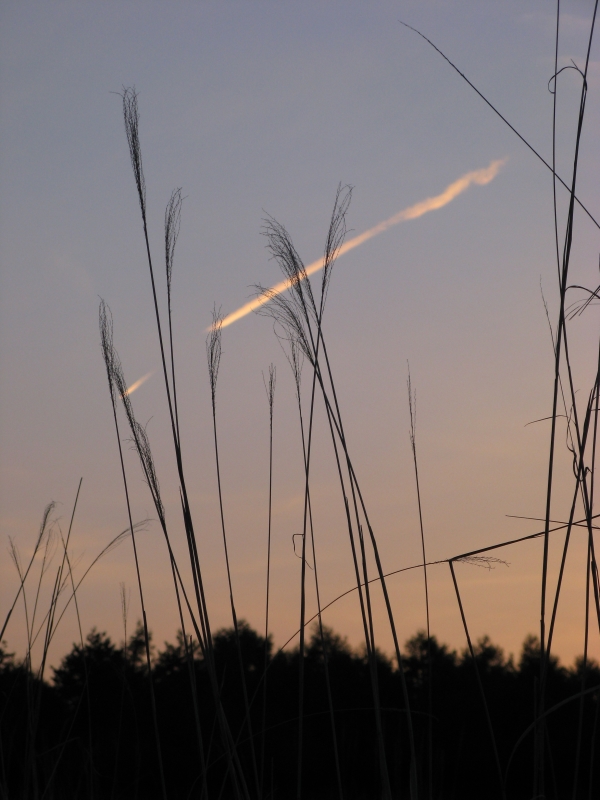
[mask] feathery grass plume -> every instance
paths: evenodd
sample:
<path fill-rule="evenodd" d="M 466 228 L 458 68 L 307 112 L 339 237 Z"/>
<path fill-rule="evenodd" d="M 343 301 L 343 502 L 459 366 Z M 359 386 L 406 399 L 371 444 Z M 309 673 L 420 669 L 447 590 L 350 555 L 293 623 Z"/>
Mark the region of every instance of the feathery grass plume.
<path fill-rule="evenodd" d="M 451 559 L 454 563 L 462 563 L 486 569 L 489 571 L 495 568 L 496 565 L 501 564 L 505 566 L 509 566 L 505 560 L 489 556 L 469 556 L 459 557 Z"/>
<path fill-rule="evenodd" d="M 213 322 L 206 340 L 206 351 L 208 364 L 212 406 L 214 414 L 216 399 L 216 389 L 222 351 L 222 346 L 221 342 L 222 336 L 222 326 L 223 316 L 220 309 L 215 306 L 212 313 Z"/>
<path fill-rule="evenodd" d="M 346 216 L 352 196 L 352 187 L 339 185 L 337 190 L 327 235 L 323 261 L 320 299 L 317 307 L 311 283 L 302 260 L 297 251 L 286 228 L 270 215 L 265 219 L 262 232 L 268 240 L 267 249 L 290 284 L 290 291 L 284 296 L 270 288 L 256 285 L 258 295 L 268 299 L 267 303 L 257 309 L 256 313 L 273 318 L 277 325 L 288 335 L 283 338 L 297 339 L 305 356 L 313 363 L 314 359 L 311 350 L 315 349 L 314 335 L 312 329 L 313 324 L 319 328 L 323 314 L 332 270 L 346 235 Z"/>
<path fill-rule="evenodd" d="M 303 309 L 298 307 L 297 298 L 286 297 L 258 284 L 255 287 L 259 296 L 268 297 L 269 301 L 256 310 L 257 315 L 273 318 L 275 334 L 281 342 L 286 341 L 295 346 L 314 367 L 314 358 L 309 334 L 305 327 Z"/>
<path fill-rule="evenodd" d="M 290 284 L 290 291 L 287 296 L 304 317 L 317 320 L 317 309 L 311 283 L 306 272 L 305 265 L 296 250 L 289 234 L 285 227 L 272 217 L 268 215 L 264 221 L 262 232 L 267 239 L 266 247 Z"/>
<path fill-rule="evenodd" d="M 301 381 L 304 356 L 303 352 L 296 339 L 289 340 L 290 350 L 289 357 L 286 351 L 285 351 L 293 373 L 297 398 L 300 410 L 301 410 Z"/>
<path fill-rule="evenodd" d="M 122 99 L 123 107 L 123 115 L 131 162 L 135 180 L 142 216 L 145 222 L 146 214 L 146 188 L 142 162 L 142 156 L 139 135 L 139 123 L 138 94 L 135 87 L 123 87 Z"/>
<path fill-rule="evenodd" d="M 267 547 L 266 591 L 265 606 L 265 641 L 264 654 L 263 685 L 262 689 L 263 697 L 260 766 L 260 792 L 259 797 L 263 798 L 264 786 L 265 738 L 267 714 L 267 675 L 269 652 L 269 612 L 270 590 L 271 555 L 272 507 L 273 459 L 273 420 L 276 378 L 276 367 L 271 363 L 269 367 L 268 380 L 263 377 L 269 408 L 269 479 L 268 502 Z"/>
<path fill-rule="evenodd" d="M 269 414 L 270 428 L 272 427 L 274 403 L 276 380 L 276 368 L 274 364 L 270 364 L 268 374 L 268 380 L 263 376 L 263 382 L 265 386 L 269 408 Z"/>
<path fill-rule="evenodd" d="M 213 322 L 206 340 L 206 348 L 211 394 L 215 459 L 221 527 L 231 610 L 244 702 L 245 712 L 245 721 L 248 731 L 252 766 L 257 797 L 261 796 L 261 786 L 252 730 L 250 711 L 245 672 L 241 647 L 238 622 L 235 606 L 233 591 L 224 512 L 218 442 L 218 437 L 216 415 L 216 391 L 222 352 L 222 325 L 223 317 L 220 310 L 213 308 Z"/>
<path fill-rule="evenodd" d="M 170 387 L 156 287 L 148 230 L 146 214 L 146 188 L 142 165 L 142 159 L 139 135 L 139 114 L 136 89 L 124 86 L 122 95 L 124 120 L 132 167 L 140 204 L 146 252 L 151 281 L 152 292 L 165 386 L 172 430 L 179 468 L 181 458 L 177 434 L 177 428 Z M 172 263 L 174 243 L 172 235 L 169 239 L 173 245 L 173 249 L 169 253 L 168 257 Z M 173 222 L 177 221 L 176 204 L 175 200 Z M 175 225 L 174 231 L 178 230 Z"/>
<path fill-rule="evenodd" d="M 136 90 L 124 88 L 122 97 L 126 132 L 134 175 L 140 199 L 146 250 L 151 282 L 153 299 L 163 372 L 182 498 L 182 509 L 188 542 L 195 542 L 184 477 L 179 438 L 179 428 L 175 390 L 175 373 L 173 347 L 171 304 L 171 281 L 175 246 L 180 227 L 181 196 L 180 189 L 173 192 L 165 213 L 165 252 L 167 275 L 168 307 L 170 340 L 171 372 L 173 383 L 173 399 L 169 379 L 153 267 L 147 227 L 145 199 L 145 183 L 143 175 L 139 137 L 139 116 Z M 201 582 L 199 575 L 199 565 L 193 546 L 190 544 L 190 558 L 196 588 Z M 173 569 L 176 570 L 164 520 L 160 519 L 169 549 Z M 200 602 L 199 609 L 203 629 L 205 625 L 205 610 Z M 125 407 L 131 429 L 137 427 L 131 424 L 130 405 Z M 144 433 L 138 429 L 134 434 L 134 438 L 144 439 Z M 110 370 L 114 373 L 118 368 L 118 357 Z M 175 588 L 179 607 L 179 590 L 175 579 Z M 142 448 L 148 455 L 148 451 L 142 440 Z M 126 395 L 121 391 L 122 399 Z"/>
<path fill-rule="evenodd" d="M 169 343 L 171 367 L 171 380 L 173 392 L 173 403 L 175 418 L 175 424 L 178 444 L 180 440 L 174 358 L 171 295 L 172 272 L 173 268 L 175 248 L 179 234 L 181 221 L 181 210 L 183 201 L 181 187 L 173 191 L 165 211 L 165 257 L 167 288 L 167 304 L 169 335 Z"/>
<path fill-rule="evenodd" d="M 174 259 L 175 246 L 180 232 L 181 216 L 181 210 L 183 201 L 181 188 L 177 188 L 172 193 L 165 211 L 165 257 L 168 299 L 170 304 L 172 272 Z"/>
<path fill-rule="evenodd" d="M 347 233 L 346 216 L 351 200 L 353 187 L 339 184 L 337 191 L 327 236 L 323 262 L 323 266 L 321 286 L 321 296 L 319 314 L 319 319 L 322 318 L 333 267 L 343 244 Z"/>
<path fill-rule="evenodd" d="M 162 365 L 179 478 L 182 495 L 184 518 L 187 536 L 194 535 L 190 529 L 191 521 L 182 464 L 178 422 L 171 393 L 157 295 L 146 217 L 145 192 L 145 183 L 143 174 L 139 136 L 139 113 L 135 88 L 124 88 L 122 97 L 125 126 L 132 166 L 140 200 L 146 250 L 151 282 L 152 292 Z M 169 301 L 169 322 L 171 334 L 171 358 L 173 353 L 170 304 L 170 292 L 174 250 L 179 229 L 181 197 L 177 190 L 172 195 L 166 211 L 165 239 Z M 148 461 L 149 451 L 144 431 L 134 421 L 130 402 L 126 402 L 128 393 L 120 387 L 119 392 L 125 405 L 126 412 L 136 447 L 144 464 L 150 465 Z M 116 384 L 119 382 L 120 363 L 112 347 L 112 364 L 105 360 Z M 166 529 L 163 510 L 159 515 L 170 553 L 173 569 L 175 566 Z M 149 485 L 154 483 L 152 474 L 148 481 Z M 172 374 L 174 377 L 174 363 L 172 358 Z M 177 580 L 174 585 L 178 596 Z"/>

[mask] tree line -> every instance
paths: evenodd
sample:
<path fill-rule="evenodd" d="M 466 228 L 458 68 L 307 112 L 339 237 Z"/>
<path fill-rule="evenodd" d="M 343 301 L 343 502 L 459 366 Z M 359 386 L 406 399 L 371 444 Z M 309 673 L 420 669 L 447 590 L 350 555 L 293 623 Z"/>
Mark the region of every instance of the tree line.
<path fill-rule="evenodd" d="M 162 797 L 158 751 L 169 798 L 226 798 L 234 796 L 206 666 L 196 643 L 182 638 L 153 654 L 151 673 L 147 668 L 143 630 L 140 624 L 127 642 L 119 645 L 94 628 L 83 644 L 75 644 L 55 670 L 52 682 L 39 682 L 25 662 L 0 649 L 0 788 L 5 798 L 141 798 Z M 419 760 L 420 796 L 450 800 L 501 797 L 486 711 L 476 674 L 480 679 L 509 798 L 529 798 L 532 784 L 533 721 L 540 668 L 539 641 L 528 636 L 516 661 L 484 636 L 475 646 L 476 664 L 468 651 L 458 654 L 421 631 L 405 644 L 403 663 Z M 382 653 L 376 653 L 378 698 L 374 700 L 369 660 L 330 629 L 314 629 L 305 650 L 302 783 L 304 798 L 338 797 L 370 798 L 379 796 L 380 753 L 376 741 L 374 702 L 379 704 L 393 797 L 409 797 L 409 748 L 406 719 L 397 667 Z M 241 621 L 237 627 L 251 716 L 248 720 L 241 681 L 239 651 L 232 629 L 222 629 L 214 635 L 214 655 L 221 700 L 235 748 L 248 779 L 248 797 L 291 798 L 296 795 L 299 651 L 273 652 L 272 643 Z M 546 756 L 548 763 L 547 798 L 592 798 L 600 786 L 600 667 L 594 661 L 566 668 L 553 658 L 547 675 Z M 428 746 L 430 687 L 433 705 L 431 763 Z M 158 733 L 152 721 L 150 682 L 153 687 Z"/>

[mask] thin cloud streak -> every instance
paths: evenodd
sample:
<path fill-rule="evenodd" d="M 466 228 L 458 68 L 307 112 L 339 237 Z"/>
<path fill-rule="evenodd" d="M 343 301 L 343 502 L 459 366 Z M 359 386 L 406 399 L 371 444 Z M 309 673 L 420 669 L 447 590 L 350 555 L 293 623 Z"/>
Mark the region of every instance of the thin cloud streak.
<path fill-rule="evenodd" d="M 152 370 L 133 383 L 131 386 L 126 389 L 123 396 L 129 396 L 134 392 L 150 378 L 155 372 L 155 370 Z"/>
<path fill-rule="evenodd" d="M 417 219 L 427 213 L 441 208 L 448 204 L 466 190 L 473 184 L 484 186 L 492 181 L 506 162 L 507 158 L 492 161 L 488 167 L 467 173 L 452 183 L 439 195 L 425 199 L 411 206 L 344 243 L 340 249 L 338 257 L 346 253 L 401 222 Z M 290 281 L 286 280 L 277 284 L 270 289 L 268 296 L 262 295 L 248 302 L 222 320 L 221 327 L 226 327 L 249 314 L 269 301 L 274 295 L 282 293 L 291 287 Z M 322 269 L 324 262 L 322 257 L 306 267 L 306 272 L 309 276 Z M 211 326 L 206 330 L 211 330 Z"/>

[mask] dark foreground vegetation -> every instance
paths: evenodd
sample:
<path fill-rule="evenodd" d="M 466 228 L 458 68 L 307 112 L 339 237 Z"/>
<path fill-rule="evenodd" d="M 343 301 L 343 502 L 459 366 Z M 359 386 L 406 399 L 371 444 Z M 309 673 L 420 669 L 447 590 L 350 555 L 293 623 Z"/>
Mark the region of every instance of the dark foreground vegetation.
<path fill-rule="evenodd" d="M 161 796 L 143 631 L 140 626 L 124 648 L 116 645 L 104 634 L 92 630 L 83 649 L 76 644 L 55 671 L 52 684 L 37 681 L 25 667 L 3 652 L 1 671 L 1 795 L 6 798 L 157 798 Z M 223 705 L 245 774 L 257 777 L 264 798 L 289 798 L 296 796 L 299 651 L 272 653 L 269 641 L 264 745 L 262 734 L 264 639 L 244 623 L 237 624 L 251 706 L 252 745 L 245 715 L 234 630 L 223 630 L 214 635 L 214 654 Z M 172 798 L 232 796 L 226 754 L 221 744 L 210 681 L 198 649 L 186 650 L 181 635 L 177 645 L 167 644 L 151 661 L 167 795 Z M 432 638 L 433 706 L 433 798 L 500 798 L 491 742 L 469 652 L 458 655 Z M 568 670 L 552 660 L 547 687 L 547 708 L 566 702 L 547 716 L 547 797 L 592 798 L 600 792 L 600 667 L 592 661 L 583 675 L 580 662 Z M 506 793 L 509 798 L 531 797 L 533 732 L 514 747 L 533 721 L 540 645 L 533 637 L 527 639 L 516 663 L 486 638 L 474 648 L 502 763 L 506 771 Z M 323 638 L 329 670 L 342 787 L 345 798 L 378 798 L 381 793 L 369 660 L 328 629 Z M 304 664 L 304 797 L 336 797 L 338 793 L 321 636 L 316 629 L 306 646 Z M 379 653 L 376 666 L 388 766 L 394 799 L 408 796 L 410 754 L 399 677 L 391 662 Z M 425 752 L 428 733 L 427 638 L 421 632 L 406 643 L 404 663 L 418 752 Z M 418 762 L 420 785 L 427 785 L 428 764 Z M 202 739 L 206 770 L 201 765 L 199 735 Z M 574 764 L 579 774 L 574 796 Z M 250 797 L 259 790 L 250 780 Z"/>

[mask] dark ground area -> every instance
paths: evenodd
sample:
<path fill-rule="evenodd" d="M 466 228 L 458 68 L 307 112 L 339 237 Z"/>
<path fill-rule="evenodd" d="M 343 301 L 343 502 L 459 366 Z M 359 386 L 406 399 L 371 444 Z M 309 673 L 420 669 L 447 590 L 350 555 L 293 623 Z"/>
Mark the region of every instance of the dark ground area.
<path fill-rule="evenodd" d="M 116 646 L 106 635 L 92 630 L 83 649 L 76 645 L 54 672 L 53 683 L 41 683 L 3 650 L 0 659 L 0 797 L 72 800 L 79 798 L 152 800 L 163 796 L 143 635 L 139 628 L 125 648 Z M 429 692 L 426 637 L 421 633 L 406 643 L 404 666 L 413 721 L 420 798 L 429 798 L 429 728 L 433 743 L 431 763 L 433 800 L 492 800 L 502 796 L 490 733 L 473 663 L 468 653 L 458 655 L 432 638 L 432 716 L 428 714 Z M 262 798 L 296 798 L 299 727 L 299 652 L 269 654 L 266 697 L 266 733 L 262 735 L 265 640 L 242 622 L 240 640 L 251 712 L 252 746 L 245 711 L 238 650 L 232 630 L 221 631 L 214 636 L 214 658 L 223 707 L 250 797 L 255 800 L 262 779 Z M 152 674 L 167 797 L 176 800 L 202 797 L 203 775 L 199 735 L 206 764 L 206 791 L 211 799 L 235 797 L 206 663 L 196 648 L 191 658 L 180 637 L 177 645 L 168 645 L 154 656 Z M 547 680 L 546 709 L 568 700 L 546 716 L 545 797 L 589 800 L 600 796 L 600 668 L 592 662 L 584 674 L 580 663 L 568 670 L 552 660 Z M 378 746 L 369 660 L 329 630 L 324 633 L 343 798 L 381 798 L 381 754 Z M 530 798 L 532 793 L 534 737 L 531 731 L 515 746 L 534 718 L 534 700 L 539 673 L 539 643 L 533 638 L 526 640 L 517 664 L 505 658 L 502 651 L 485 638 L 476 647 L 477 661 L 506 783 L 506 798 Z M 308 642 L 304 664 L 304 706 L 302 796 L 307 799 L 339 797 L 323 647 L 317 630 Z M 384 656 L 377 656 L 377 681 L 387 767 L 393 798 L 409 798 L 410 753 L 407 718 L 399 674 Z"/>

